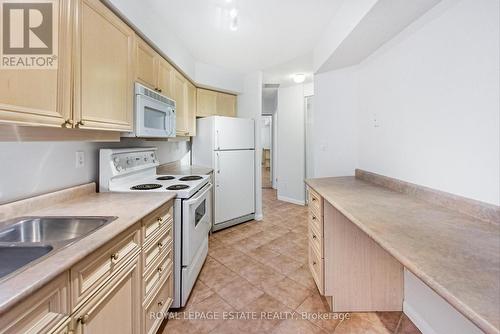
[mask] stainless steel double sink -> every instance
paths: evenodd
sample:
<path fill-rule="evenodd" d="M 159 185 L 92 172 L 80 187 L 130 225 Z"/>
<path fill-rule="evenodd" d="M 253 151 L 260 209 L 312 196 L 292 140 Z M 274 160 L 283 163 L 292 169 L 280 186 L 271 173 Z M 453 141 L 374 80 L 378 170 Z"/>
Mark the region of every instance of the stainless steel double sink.
<path fill-rule="evenodd" d="M 29 264 L 51 254 L 56 251 L 88 235 L 116 219 L 118 217 L 106 216 L 71 216 L 59 217 L 46 216 L 42 217 L 22 217 L 13 219 L 0 223 L 0 280 L 6 276 L 24 268 Z"/>

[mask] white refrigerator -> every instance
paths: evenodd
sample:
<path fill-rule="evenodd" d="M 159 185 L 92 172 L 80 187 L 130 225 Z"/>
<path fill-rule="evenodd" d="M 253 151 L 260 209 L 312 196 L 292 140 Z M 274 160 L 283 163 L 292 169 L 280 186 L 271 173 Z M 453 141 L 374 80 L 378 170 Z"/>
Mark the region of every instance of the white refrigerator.
<path fill-rule="evenodd" d="M 192 164 L 210 167 L 214 169 L 214 231 L 236 224 L 254 219 L 255 209 L 255 128 L 254 120 L 250 119 L 216 116 L 197 119 L 197 135 L 193 137 L 192 148 Z"/>

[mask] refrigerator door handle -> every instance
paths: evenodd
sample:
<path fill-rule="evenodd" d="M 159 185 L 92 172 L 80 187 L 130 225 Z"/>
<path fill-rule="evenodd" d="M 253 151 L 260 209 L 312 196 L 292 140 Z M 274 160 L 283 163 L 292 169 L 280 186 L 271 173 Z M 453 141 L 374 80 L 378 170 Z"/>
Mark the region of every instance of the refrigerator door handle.
<path fill-rule="evenodd" d="M 217 149 L 220 149 L 220 145 L 219 134 L 219 130 L 216 130 L 216 141 Z"/>
<path fill-rule="evenodd" d="M 217 159 L 216 164 L 216 173 L 219 174 L 220 174 L 220 157 L 218 151 L 216 154 Z M 215 185 L 217 189 L 220 185 L 219 182 L 218 177 L 215 177 Z"/>

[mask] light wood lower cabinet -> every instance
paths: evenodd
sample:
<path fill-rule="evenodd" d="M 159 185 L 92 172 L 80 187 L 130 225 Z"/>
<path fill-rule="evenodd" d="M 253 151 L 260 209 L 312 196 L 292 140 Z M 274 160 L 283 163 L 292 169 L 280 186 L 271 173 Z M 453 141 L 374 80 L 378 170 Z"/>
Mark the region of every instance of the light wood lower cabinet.
<path fill-rule="evenodd" d="M 320 293 L 326 296 L 332 312 L 362 312 L 385 311 L 401 311 L 403 299 L 403 266 L 365 233 L 333 206 L 322 198 L 314 189 L 308 188 L 308 212 L 309 268 Z"/>
<path fill-rule="evenodd" d="M 156 333 L 173 301 L 173 222 L 172 217 L 173 201 L 171 200 L 95 251 L 5 313 L 0 315 L 0 334 L 34 333 L 67 334 L 71 333 L 82 334 L 123 333 L 127 334 Z"/>
<path fill-rule="evenodd" d="M 65 272 L 20 303 L 7 313 L 0 317 L 0 333 L 5 334 L 30 333 L 50 333 L 61 326 L 70 319 L 70 314 L 69 273 Z"/>
<path fill-rule="evenodd" d="M 97 334 L 106 333 L 137 334 L 141 332 L 140 326 L 141 322 L 141 314 L 140 293 L 139 289 L 140 283 L 140 274 L 139 257 L 137 254 L 119 273 L 74 314 L 73 319 L 73 324 L 74 332 L 78 334 Z"/>

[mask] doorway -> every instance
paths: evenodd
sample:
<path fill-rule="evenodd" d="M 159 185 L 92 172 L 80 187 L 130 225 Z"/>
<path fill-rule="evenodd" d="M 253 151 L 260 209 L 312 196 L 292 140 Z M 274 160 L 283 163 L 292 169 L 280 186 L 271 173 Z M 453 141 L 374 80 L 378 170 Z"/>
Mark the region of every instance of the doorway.
<path fill-rule="evenodd" d="M 262 189 L 272 189 L 273 171 L 273 138 L 273 119 L 272 115 L 263 115 L 261 119 L 261 133 L 262 155 Z"/>

